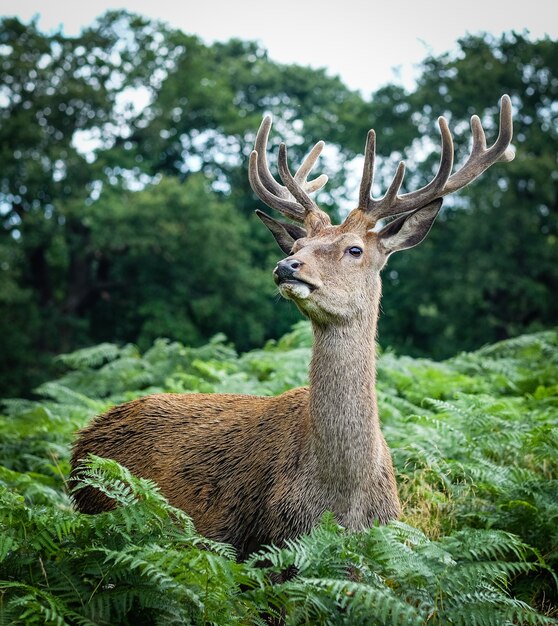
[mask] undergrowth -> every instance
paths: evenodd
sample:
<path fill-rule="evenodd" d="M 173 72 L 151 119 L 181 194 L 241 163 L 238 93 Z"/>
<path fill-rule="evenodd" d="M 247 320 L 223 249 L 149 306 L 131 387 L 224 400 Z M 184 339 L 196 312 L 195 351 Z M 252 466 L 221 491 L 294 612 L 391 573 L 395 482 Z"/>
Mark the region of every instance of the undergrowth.
<path fill-rule="evenodd" d="M 69 470 L 69 447 L 76 430 L 94 416 L 115 404 L 152 392 L 233 392 L 273 395 L 306 382 L 311 340 L 308 324 L 302 323 L 279 341 L 240 356 L 219 336 L 200 349 L 160 340 L 142 356 L 135 347 L 104 344 L 58 358 L 68 373 L 38 388 L 36 400 L 5 400 L 0 431 L 0 624 L 265 624 L 275 616 L 290 624 L 557 624 L 558 518 L 558 332 L 522 336 L 440 363 L 383 353 L 378 364 L 378 392 L 383 429 L 394 457 L 404 512 L 403 521 L 357 533 L 346 533 L 328 514 L 311 534 L 281 547 L 267 547 L 244 562 L 236 562 L 232 548 L 199 536 L 186 514 L 170 506 L 152 482 L 134 477 L 113 461 L 91 457 L 86 482 L 102 489 L 123 506 L 93 517 L 74 512 L 65 483 Z M 275 582 L 284 570 L 295 572 L 287 581 Z"/>

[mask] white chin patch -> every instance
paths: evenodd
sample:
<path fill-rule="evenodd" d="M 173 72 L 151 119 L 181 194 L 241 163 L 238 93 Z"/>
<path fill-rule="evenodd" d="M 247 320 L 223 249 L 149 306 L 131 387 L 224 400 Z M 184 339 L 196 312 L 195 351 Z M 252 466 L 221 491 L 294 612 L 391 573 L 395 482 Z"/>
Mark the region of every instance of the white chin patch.
<path fill-rule="evenodd" d="M 305 284 L 301 283 L 284 283 L 279 286 L 279 290 L 282 296 L 286 298 L 307 299 L 311 293 L 311 290 L 309 286 Z"/>

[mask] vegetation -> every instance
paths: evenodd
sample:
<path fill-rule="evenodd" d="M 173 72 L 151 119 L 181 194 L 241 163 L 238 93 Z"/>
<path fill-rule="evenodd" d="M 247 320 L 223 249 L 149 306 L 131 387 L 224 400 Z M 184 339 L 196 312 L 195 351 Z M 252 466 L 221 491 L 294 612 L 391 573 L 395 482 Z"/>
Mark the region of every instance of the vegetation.
<path fill-rule="evenodd" d="M 58 357 L 67 373 L 37 389 L 38 400 L 6 400 L 0 431 L 0 624 L 264 624 L 270 616 L 282 614 L 287 624 L 551 624 L 558 618 L 558 331 L 521 336 L 440 363 L 383 353 L 379 363 L 379 399 L 384 432 L 393 452 L 404 509 L 403 521 L 355 534 L 345 533 L 328 514 L 312 533 L 283 547 L 270 546 L 239 564 L 230 547 L 200 537 L 184 513 L 171 507 L 151 482 L 135 477 L 112 461 L 91 457 L 87 482 L 102 489 L 123 506 L 109 513 L 91 517 L 74 512 L 65 485 L 70 447 L 74 431 L 108 406 L 152 392 L 239 392 L 275 394 L 305 382 L 311 342 L 309 325 L 301 323 L 278 341 L 239 356 L 221 335 L 199 348 L 159 339 L 142 355 L 134 345 L 103 344 Z M 287 581 L 272 583 L 284 569 L 293 573 Z"/>
<path fill-rule="evenodd" d="M 464 158 L 471 139 L 467 121 L 473 112 L 480 113 L 491 140 L 500 94 L 510 93 L 514 105 L 516 160 L 505 167 L 495 167 L 445 208 L 428 240 L 417 249 L 394 257 L 385 273 L 384 313 L 380 330 L 381 341 L 404 353 L 442 358 L 504 338 L 551 328 L 558 320 L 558 180 L 555 175 L 557 146 L 558 42 L 513 33 L 500 38 L 471 36 L 461 40 L 459 54 L 425 59 L 417 86 L 411 93 L 391 84 L 366 98 L 320 70 L 276 64 L 257 43 L 234 41 L 207 46 L 194 36 L 128 13 L 108 13 L 77 37 L 41 33 L 35 23 L 23 24 L 11 17 L 0 21 L 0 300 L 0 395 L 20 395 L 52 376 L 51 355 L 102 342 L 134 342 L 144 350 L 160 336 L 198 346 L 222 330 L 243 351 L 285 333 L 297 317 L 294 308 L 282 303 L 274 306 L 270 270 L 280 256 L 268 234 L 252 213 L 257 204 L 246 180 L 247 157 L 263 112 L 274 113 L 277 131 L 271 139 L 275 148 L 279 135 L 287 140 L 293 164 L 319 138 L 334 147 L 323 167 L 331 179 L 318 202 L 333 212 L 346 209 L 354 202 L 356 184 L 349 172 L 357 168 L 368 128 L 377 128 L 381 180 L 391 176 L 402 155 L 410 165 L 406 190 L 427 180 L 438 157 L 437 114 L 448 116 L 456 141 L 458 160 Z"/>
<path fill-rule="evenodd" d="M 321 70 L 276 64 L 256 43 L 236 41 L 206 45 L 194 36 L 125 12 L 109 12 L 77 37 L 40 33 L 36 24 L 3 17 L 0 24 L 0 397 L 26 397 L 4 401 L 0 426 L 0 624 L 264 624 L 280 616 L 290 624 L 547 624 L 558 619 L 558 283 L 558 65 L 558 42 L 516 34 L 464 37 L 457 54 L 426 58 L 413 91 L 389 84 L 367 99 Z M 270 271 L 279 256 L 269 235 L 251 213 L 256 206 L 246 178 L 247 157 L 263 112 L 274 114 L 278 136 L 287 140 L 293 163 L 319 138 L 334 146 L 323 168 L 331 180 L 318 202 L 330 212 L 343 214 L 355 196 L 354 176 L 369 127 L 379 131 L 380 182 L 389 178 L 402 155 L 410 165 L 407 192 L 427 180 L 438 158 L 435 117 L 448 116 L 456 142 L 456 160 L 464 159 L 470 140 L 468 117 L 477 112 L 491 135 L 501 94 L 510 93 L 514 107 L 516 160 L 504 168 L 495 167 L 445 206 L 431 235 L 419 248 L 394 257 L 384 273 L 385 292 L 380 327 L 381 342 L 407 357 L 385 350 L 379 364 L 379 398 L 384 431 L 394 456 L 405 514 L 403 521 L 349 535 L 328 514 L 311 534 L 281 547 L 269 546 L 240 564 L 229 547 L 201 537 L 183 512 L 173 509 L 154 486 L 107 459 L 89 458 L 88 480 L 123 506 L 92 518 L 74 512 L 66 485 L 70 444 L 76 430 L 110 406 L 154 391 L 276 394 L 306 382 L 311 330 L 302 322 L 285 335 L 298 315 L 288 303 L 274 303 Z"/>

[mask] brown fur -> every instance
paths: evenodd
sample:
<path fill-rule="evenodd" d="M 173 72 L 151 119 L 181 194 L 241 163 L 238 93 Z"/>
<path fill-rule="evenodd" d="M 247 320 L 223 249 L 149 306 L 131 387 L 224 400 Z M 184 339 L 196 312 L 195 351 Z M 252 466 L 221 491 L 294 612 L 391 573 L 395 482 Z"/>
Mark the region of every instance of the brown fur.
<path fill-rule="evenodd" d="M 243 557 L 264 543 L 280 542 L 309 531 L 325 511 L 333 511 L 340 523 L 351 529 L 361 529 L 379 521 L 383 523 L 398 516 L 399 506 L 391 459 L 379 426 L 375 394 L 375 333 L 380 291 L 379 271 L 372 268 L 385 258 L 379 254 L 375 235 L 369 235 L 366 242 L 358 235 L 332 227 L 325 233 L 299 241 L 296 254 L 303 264 L 299 276 L 321 286 L 309 297 L 298 297 L 287 284 L 279 289 L 313 320 L 315 341 L 310 371 L 310 387 L 292 390 L 274 398 L 224 394 L 164 394 L 148 396 L 110 410 L 80 432 L 73 453 L 74 480 L 80 476 L 76 469 L 88 453 L 115 459 L 136 474 L 154 480 L 171 502 L 191 515 L 199 531 L 210 538 L 232 543 Z M 93 488 L 78 489 L 74 499 L 81 512 L 96 513 L 110 507 L 112 502 Z M 361 260 L 347 259 L 343 251 L 354 243 L 369 249 Z"/>
<path fill-rule="evenodd" d="M 277 397 L 258 397 L 227 394 L 164 394 L 148 396 L 114 408 L 82 430 L 74 448 L 72 463 L 75 468 L 88 453 L 112 458 L 125 465 L 135 474 L 155 480 L 172 504 L 186 511 L 194 519 L 198 531 L 211 538 L 232 543 L 243 556 L 264 543 L 277 542 L 309 531 L 325 510 L 335 508 L 325 484 L 318 488 L 309 472 L 311 452 L 308 446 L 308 388 L 299 388 Z M 112 507 L 106 496 L 91 488 L 77 490 L 74 497 L 79 510 L 86 513 L 96 513 Z M 377 519 L 384 522 L 396 515 L 397 509 L 369 510 L 368 518 L 370 523 Z M 378 487 L 394 492 L 392 474 L 378 475 Z M 310 490 L 316 500 L 307 497 Z"/>

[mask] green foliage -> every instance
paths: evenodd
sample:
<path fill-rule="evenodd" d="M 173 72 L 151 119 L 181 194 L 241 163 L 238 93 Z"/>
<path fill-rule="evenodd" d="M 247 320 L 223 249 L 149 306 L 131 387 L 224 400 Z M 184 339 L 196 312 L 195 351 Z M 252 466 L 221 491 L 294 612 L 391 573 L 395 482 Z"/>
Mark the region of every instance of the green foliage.
<path fill-rule="evenodd" d="M 183 512 L 169 506 L 154 484 L 135 477 L 112 461 L 91 458 L 84 484 L 93 485 L 106 493 L 120 505 L 115 511 L 97 516 L 77 515 L 66 505 L 51 501 L 50 507 L 31 507 L 24 497 L 4 488 L 1 494 L 2 541 L 0 548 L 2 579 L 0 583 L 2 623 L 48 624 L 183 623 L 240 623 L 256 609 L 242 601 L 241 584 L 251 587 L 258 583 L 236 562 L 230 547 L 210 541 L 196 534 L 191 522 Z"/>
<path fill-rule="evenodd" d="M 558 180 L 556 176 L 556 155 L 558 151 L 558 114 L 555 106 L 558 96 L 557 42 L 547 38 L 532 42 L 525 34 L 509 33 L 498 39 L 490 36 L 467 36 L 459 42 L 459 53 L 426 58 L 416 90 L 408 96 L 407 106 L 414 112 L 417 128 L 433 129 L 436 115 L 447 116 L 455 140 L 457 166 L 464 162 L 471 144 L 470 115 L 477 112 L 485 125 L 488 142 L 492 142 L 497 136 L 497 103 L 502 93 L 509 93 L 513 102 L 515 159 L 512 163 L 494 166 L 476 182 L 453 198 L 448 197 L 440 218 L 426 241 L 408 254 L 394 255 L 384 276 L 384 315 L 380 322 L 380 338 L 408 354 L 445 358 L 460 350 L 468 350 L 523 333 L 539 331 L 554 326 L 558 318 L 558 271 Z M 432 155 L 420 170 L 424 180 L 430 174 L 437 155 Z M 431 135 L 437 146 L 440 139 Z"/>
<path fill-rule="evenodd" d="M 284 596 L 289 624 L 455 624 L 548 623 L 526 604 L 502 593 L 510 579 L 537 568 L 525 558 L 530 549 L 515 537 L 503 532 L 467 529 L 436 542 L 431 541 L 421 532 L 403 523 L 395 523 L 356 534 L 347 535 L 327 515 L 321 525 L 308 536 L 289 544 L 285 550 L 265 550 L 251 559 L 250 564 L 268 560 L 279 571 L 293 564 L 298 574 L 275 591 Z"/>
<path fill-rule="evenodd" d="M 0 336 L 0 395 L 20 395 L 54 374 L 49 355 L 101 342 L 137 343 L 143 350 L 158 336 L 198 346 L 221 330 L 243 351 L 284 333 L 297 318 L 293 307 L 273 301 L 273 284 L 268 275 L 280 254 L 265 229 L 253 215 L 254 199 L 245 174 L 248 154 L 264 111 L 274 114 L 277 131 L 269 140 L 275 149 L 280 136 L 288 142 L 293 165 L 315 140 L 324 138 L 338 155 L 322 165 L 331 179 L 318 201 L 333 214 L 346 207 L 357 187 L 344 164 L 360 153 L 369 127 L 378 131 L 378 183 L 384 190 L 402 153 L 409 162 L 418 162 L 439 143 L 434 121 L 437 114 L 449 115 L 460 162 L 470 144 L 469 115 L 478 112 L 493 138 L 496 102 L 504 91 L 512 94 L 517 158 L 513 163 L 494 167 L 455 200 L 449 199 L 430 237 L 417 249 L 394 256 L 383 276 L 386 284 L 380 330 L 383 343 L 412 354 L 441 358 L 500 339 L 552 327 L 558 318 L 558 245 L 556 157 L 557 42 L 510 33 L 497 40 L 487 36 L 470 36 L 461 41 L 459 54 L 425 59 L 416 89 L 409 94 L 399 85 L 386 85 L 367 100 L 321 70 L 274 63 L 259 44 L 235 40 L 209 45 L 168 25 L 123 12 L 109 12 L 76 37 L 40 32 L 35 21 L 25 25 L 13 17 L 0 20 L 2 103 L 0 107 Z M 429 178 L 437 157 L 435 152 L 422 164 L 408 170 L 407 191 Z"/>
<path fill-rule="evenodd" d="M 281 546 L 267 547 L 240 564 L 229 547 L 200 537 L 185 514 L 169 505 L 152 482 L 134 477 L 113 461 L 90 457 L 86 482 L 101 489 L 122 506 L 101 515 L 89 516 L 74 513 L 66 487 L 70 443 L 76 430 L 96 414 L 119 402 L 155 391 L 190 392 L 240 391 L 271 395 L 305 382 L 311 341 L 308 323 L 301 323 L 279 341 L 239 356 L 221 335 L 200 348 L 159 340 L 142 355 L 136 347 L 104 344 L 59 357 L 68 372 L 38 389 L 40 400 L 8 400 L 0 424 L 0 623 L 51 624 L 263 624 L 272 616 L 282 615 L 287 624 L 551 624 L 558 615 L 558 497 L 558 333 L 554 331 L 519 337 L 440 363 L 383 353 L 378 366 L 379 401 L 384 431 L 394 456 L 404 511 L 404 521 L 358 533 L 346 533 L 328 514 L 311 534 Z"/>

